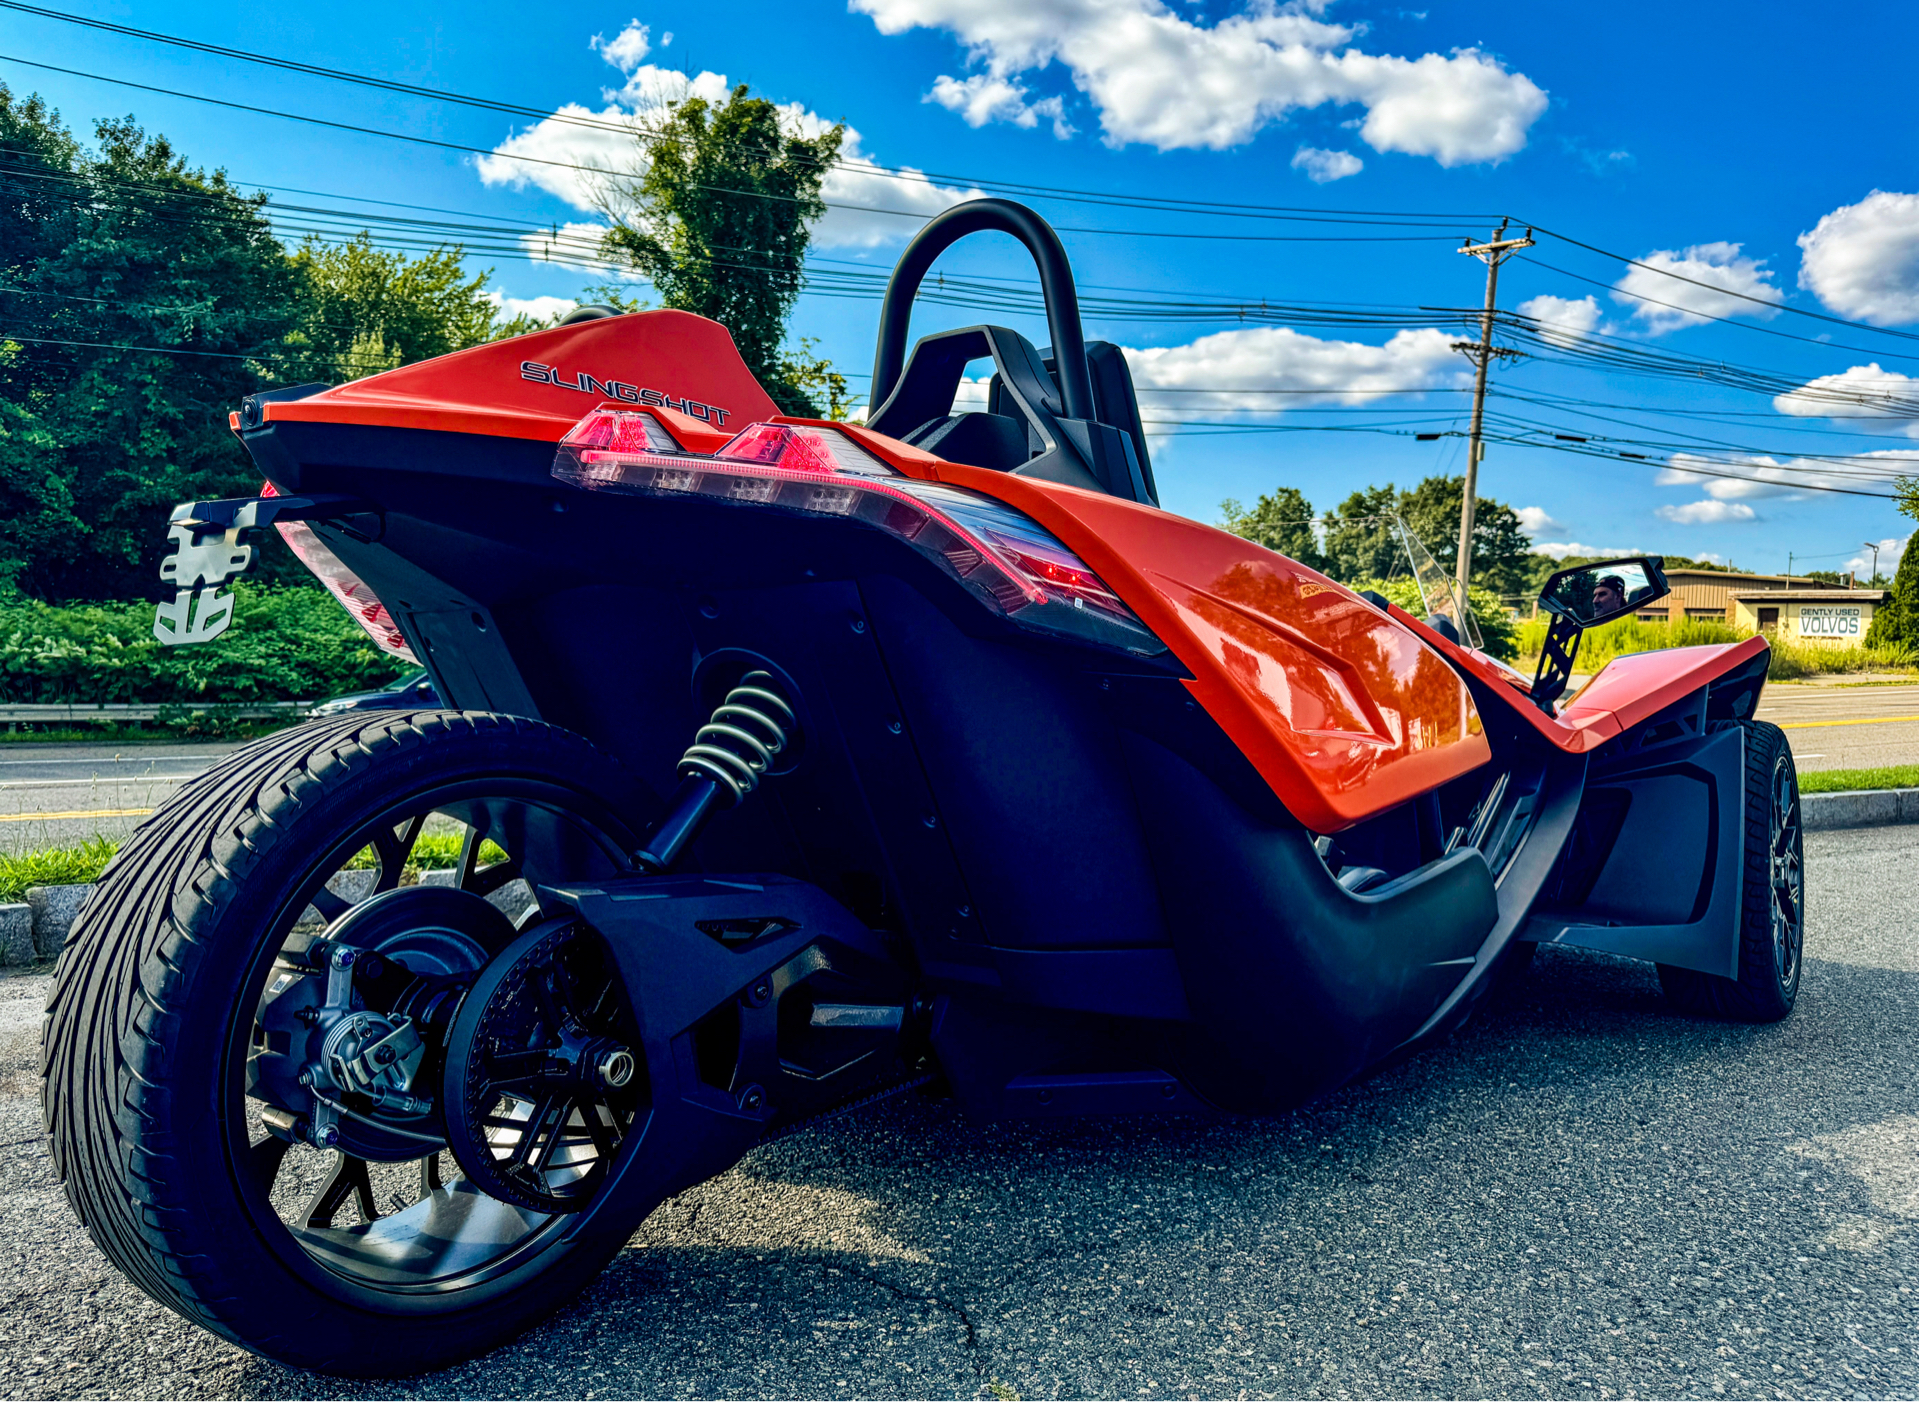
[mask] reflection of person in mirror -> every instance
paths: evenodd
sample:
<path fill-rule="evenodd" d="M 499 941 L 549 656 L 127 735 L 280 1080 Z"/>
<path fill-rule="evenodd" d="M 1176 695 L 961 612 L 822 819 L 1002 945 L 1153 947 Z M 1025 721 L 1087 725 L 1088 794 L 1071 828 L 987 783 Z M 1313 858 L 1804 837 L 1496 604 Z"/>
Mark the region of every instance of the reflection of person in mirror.
<path fill-rule="evenodd" d="M 1595 584 L 1591 598 L 1592 617 L 1597 617 L 1621 611 L 1626 608 L 1628 600 L 1624 580 L 1615 574 L 1601 577 Z"/>

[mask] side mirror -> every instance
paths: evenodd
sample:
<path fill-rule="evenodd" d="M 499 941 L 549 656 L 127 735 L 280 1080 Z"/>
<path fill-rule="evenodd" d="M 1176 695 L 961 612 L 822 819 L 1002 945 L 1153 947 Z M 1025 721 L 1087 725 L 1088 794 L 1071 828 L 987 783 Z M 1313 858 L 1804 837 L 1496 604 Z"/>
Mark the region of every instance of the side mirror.
<path fill-rule="evenodd" d="M 1540 595 L 1539 607 L 1551 616 L 1531 697 L 1548 715 L 1568 685 L 1583 629 L 1619 619 L 1663 598 L 1671 592 L 1659 559 L 1652 557 L 1629 557 L 1573 567 L 1551 575 Z"/>
<path fill-rule="evenodd" d="M 1547 581 L 1539 600 L 1541 609 L 1584 628 L 1612 621 L 1667 596 L 1671 591 L 1658 561 L 1652 557 L 1634 557 L 1584 565 L 1557 572 Z"/>

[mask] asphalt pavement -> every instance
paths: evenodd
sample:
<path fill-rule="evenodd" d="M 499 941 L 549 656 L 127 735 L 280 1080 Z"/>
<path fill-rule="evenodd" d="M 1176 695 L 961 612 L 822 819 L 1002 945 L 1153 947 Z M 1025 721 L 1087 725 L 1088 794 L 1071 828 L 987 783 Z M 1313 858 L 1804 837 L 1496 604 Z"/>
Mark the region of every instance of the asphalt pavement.
<path fill-rule="evenodd" d="M 0 1259 L 6 1262 L 0 1393 L 10 1397 L 1047 1396 L 1881 1397 L 1919 1395 L 1919 868 L 1919 825 L 1809 835 L 1810 957 L 1796 1015 L 1759 1028 L 1677 1016 L 1663 1003 L 1650 967 L 1554 949 L 1446 1044 L 1309 1110 L 1266 1121 L 1190 1119 L 973 1125 L 946 1100 L 908 1099 L 778 1142 L 658 1210 L 604 1276 L 551 1323 L 483 1359 L 414 1381 L 358 1384 L 291 1372 L 222 1344 L 145 1299 L 94 1252 L 52 1180 L 34 1097 L 43 974 L 0 979 Z"/>
<path fill-rule="evenodd" d="M 1771 683 L 1765 689 L 1757 716 L 1783 726 L 1793 749 L 1797 767 L 1803 771 L 1875 767 L 1919 763 L 1919 685 L 1830 683 Z"/>
<path fill-rule="evenodd" d="M 16 853 L 77 844 L 99 834 L 123 839 L 181 784 L 239 745 L 215 743 L 181 744 L 53 744 L 8 742 L 0 745 L 0 853 Z"/>

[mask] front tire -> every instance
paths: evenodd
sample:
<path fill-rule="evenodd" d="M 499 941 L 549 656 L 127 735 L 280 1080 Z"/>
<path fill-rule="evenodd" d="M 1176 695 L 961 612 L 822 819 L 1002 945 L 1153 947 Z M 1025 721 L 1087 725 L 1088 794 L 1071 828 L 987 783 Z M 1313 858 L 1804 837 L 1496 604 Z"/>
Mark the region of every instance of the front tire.
<path fill-rule="evenodd" d="M 1740 918 L 1739 973 L 1735 979 L 1661 965 L 1658 972 L 1667 997 L 1686 1012 L 1753 1022 L 1779 1021 L 1792 1013 L 1800 983 L 1804 932 L 1803 841 L 1799 785 L 1789 743 L 1779 726 L 1751 720 L 1738 723 L 1745 733 L 1745 821 Z"/>
<path fill-rule="evenodd" d="M 470 894 L 438 893 L 440 910 L 471 902 L 515 876 L 536 884 L 608 877 L 622 870 L 653 800 L 583 739 L 537 723 L 491 714 L 441 712 L 315 722 L 250 744 L 187 785 L 139 829 L 101 879 L 57 965 L 43 1036 L 43 1108 L 56 1170 L 75 1211 L 100 1249 L 150 1296 L 232 1342 L 296 1367 L 337 1374 L 393 1377 L 443 1367 L 502 1344 L 567 1302 L 619 1250 L 652 1203 L 602 1202 L 572 1215 L 504 1220 L 511 1208 L 456 1182 L 440 1150 L 359 1128 L 362 1157 L 324 1152 L 268 1134 L 248 1080 L 249 1059 L 261 1056 L 266 1002 L 286 983 L 286 949 L 304 912 L 335 918 L 347 903 L 324 884 L 364 849 L 376 853 L 373 898 L 392 893 L 429 822 L 465 824 L 459 882 Z M 514 938 L 505 918 L 478 908 L 487 949 Z M 441 1253 L 426 1267 L 394 1246 L 425 1241 Z M 505 850 L 506 860 L 478 867 L 486 842 Z M 484 1216 L 483 1228 L 459 1239 L 459 1222 Z M 339 1221 L 357 1201 L 359 1224 Z"/>

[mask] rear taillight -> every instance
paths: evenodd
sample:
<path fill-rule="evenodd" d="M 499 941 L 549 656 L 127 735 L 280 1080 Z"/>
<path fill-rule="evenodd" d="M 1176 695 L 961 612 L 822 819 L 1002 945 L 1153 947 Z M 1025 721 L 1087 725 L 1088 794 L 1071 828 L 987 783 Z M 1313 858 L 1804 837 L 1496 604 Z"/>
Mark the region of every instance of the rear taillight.
<path fill-rule="evenodd" d="M 552 475 L 584 488 L 643 494 L 688 495 L 862 521 L 907 542 L 1020 625 L 1138 651 L 1162 652 L 1163 646 L 1112 591 L 1060 541 L 1026 516 L 982 493 L 905 477 L 840 430 L 825 426 L 762 423 L 749 426 L 712 455 L 696 455 L 679 447 L 659 420 L 642 411 L 601 408 L 588 415 L 561 441 Z"/>
<path fill-rule="evenodd" d="M 417 666 L 417 658 L 386 608 L 362 580 L 352 573 L 304 522 L 277 522 L 275 527 L 296 556 L 341 604 L 380 649 Z"/>

